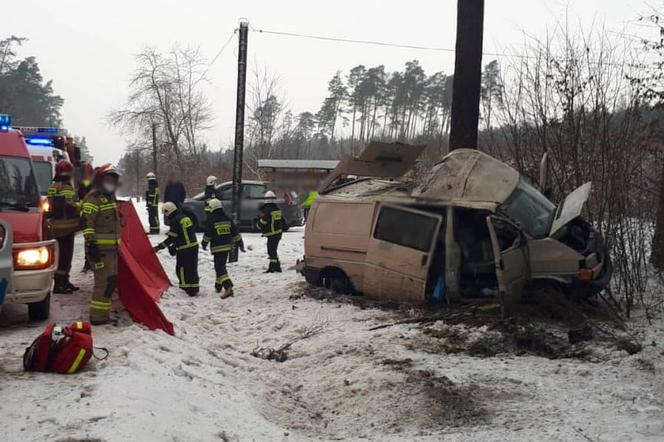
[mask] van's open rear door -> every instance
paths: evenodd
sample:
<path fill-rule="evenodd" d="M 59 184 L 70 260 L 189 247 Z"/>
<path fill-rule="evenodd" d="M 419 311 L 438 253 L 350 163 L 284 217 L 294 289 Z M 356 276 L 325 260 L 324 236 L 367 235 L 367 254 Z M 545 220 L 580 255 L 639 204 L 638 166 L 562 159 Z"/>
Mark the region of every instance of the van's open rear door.
<path fill-rule="evenodd" d="M 499 223 L 504 222 L 492 216 L 488 216 L 486 220 L 492 245 L 496 269 L 496 274 L 502 307 L 503 315 L 508 316 L 512 315 L 516 306 L 520 299 L 525 285 L 529 279 L 529 260 L 526 240 L 520 233 L 516 235 L 516 239 L 510 244 L 502 244 L 498 237 Z"/>
<path fill-rule="evenodd" d="M 369 298 L 422 303 L 426 302 L 426 284 L 443 216 L 398 206 L 380 204 L 367 249 L 365 272 L 362 291 Z"/>
<path fill-rule="evenodd" d="M 422 145 L 411 145 L 400 143 L 387 143 L 371 141 L 359 157 L 348 157 L 342 160 L 321 185 L 320 192 L 324 191 L 339 178 L 345 175 L 354 175 L 360 177 L 391 178 L 396 178 L 401 176 L 408 172 L 414 165 L 417 159 L 426 147 Z"/>

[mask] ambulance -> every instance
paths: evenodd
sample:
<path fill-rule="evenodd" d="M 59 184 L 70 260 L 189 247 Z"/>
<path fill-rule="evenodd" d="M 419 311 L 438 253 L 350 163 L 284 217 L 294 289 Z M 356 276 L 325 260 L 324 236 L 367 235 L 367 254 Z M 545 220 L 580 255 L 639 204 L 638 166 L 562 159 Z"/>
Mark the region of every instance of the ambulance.
<path fill-rule="evenodd" d="M 65 159 L 71 161 L 69 153 L 67 151 L 67 140 L 66 133 L 58 128 L 44 127 L 13 127 L 22 133 L 33 163 L 40 194 L 45 197 L 48 189 L 54 177 L 55 167 L 58 161 Z"/>
<path fill-rule="evenodd" d="M 47 226 L 44 214 L 40 205 L 40 194 L 35 169 L 21 131 L 11 128 L 11 118 L 7 115 L 0 115 L 0 194 L 0 220 L 11 227 L 13 232 L 12 257 L 12 272 L 4 298 L 4 306 L 11 304 L 26 304 L 30 320 L 42 321 L 48 319 L 50 311 L 50 301 L 53 285 L 53 277 L 57 266 L 58 252 L 56 240 L 47 240 Z"/>

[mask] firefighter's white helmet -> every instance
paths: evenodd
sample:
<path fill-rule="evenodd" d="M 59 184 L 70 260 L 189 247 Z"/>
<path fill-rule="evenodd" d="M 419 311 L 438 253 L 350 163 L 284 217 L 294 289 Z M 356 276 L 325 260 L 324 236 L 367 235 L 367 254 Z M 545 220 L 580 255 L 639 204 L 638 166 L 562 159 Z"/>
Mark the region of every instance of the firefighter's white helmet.
<path fill-rule="evenodd" d="M 219 199 L 215 198 L 213 198 L 207 201 L 209 211 L 213 212 L 214 211 L 219 209 L 222 208 L 222 203 Z"/>
<path fill-rule="evenodd" d="M 276 198 L 276 196 L 274 192 L 270 190 L 268 190 L 264 195 L 264 199 L 267 200 L 275 200 Z"/>
<path fill-rule="evenodd" d="M 146 176 L 147 180 L 156 180 L 156 176 L 153 172 L 149 172 Z"/>
<path fill-rule="evenodd" d="M 174 212 L 177 210 L 177 206 L 172 202 L 168 201 L 170 202 L 165 202 L 162 207 L 162 212 L 164 215 L 169 216 Z"/>
<path fill-rule="evenodd" d="M 206 185 L 211 186 L 211 185 L 215 185 L 217 183 L 217 179 L 216 176 L 210 175 L 212 176 L 208 176 L 206 181 Z"/>

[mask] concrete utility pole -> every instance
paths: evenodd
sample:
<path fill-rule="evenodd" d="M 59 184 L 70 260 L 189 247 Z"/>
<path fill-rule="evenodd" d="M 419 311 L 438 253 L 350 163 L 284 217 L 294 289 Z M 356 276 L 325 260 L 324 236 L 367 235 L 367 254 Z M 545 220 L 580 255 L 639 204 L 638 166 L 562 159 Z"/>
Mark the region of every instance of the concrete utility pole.
<path fill-rule="evenodd" d="M 451 124 L 449 140 L 449 150 L 460 148 L 477 148 L 478 140 L 479 105 L 480 97 L 482 66 L 484 0 L 457 0 L 457 31 L 451 115 Z"/>
<path fill-rule="evenodd" d="M 246 83 L 247 49 L 248 45 L 248 21 L 241 21 L 239 31 L 238 69 L 237 84 L 236 119 L 233 169 L 232 194 L 232 218 L 239 227 L 240 223 L 241 209 L 241 191 L 243 160 L 245 107 Z M 234 247 L 228 260 L 231 262 L 237 261 L 237 247 Z"/>

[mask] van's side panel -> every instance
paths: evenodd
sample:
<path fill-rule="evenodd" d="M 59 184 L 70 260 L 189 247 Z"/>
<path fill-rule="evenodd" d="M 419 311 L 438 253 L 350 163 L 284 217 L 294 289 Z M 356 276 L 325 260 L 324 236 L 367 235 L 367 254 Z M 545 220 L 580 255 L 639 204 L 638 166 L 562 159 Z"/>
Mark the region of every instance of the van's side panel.
<path fill-rule="evenodd" d="M 341 201 L 319 197 L 314 202 L 310 211 L 305 230 L 305 262 L 307 267 L 321 270 L 327 267 L 337 267 L 344 271 L 351 281 L 354 288 L 359 291 L 363 290 L 363 280 L 367 247 L 375 214 L 376 202 L 363 202 Z"/>

